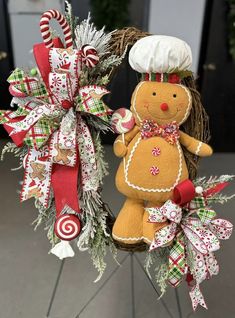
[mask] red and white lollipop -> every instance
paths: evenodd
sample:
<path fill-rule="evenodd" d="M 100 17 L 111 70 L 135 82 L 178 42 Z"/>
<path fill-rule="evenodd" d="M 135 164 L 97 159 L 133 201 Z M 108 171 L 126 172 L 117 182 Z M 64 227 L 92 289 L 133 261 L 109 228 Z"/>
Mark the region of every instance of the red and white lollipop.
<path fill-rule="evenodd" d="M 81 59 L 82 61 L 87 67 L 92 68 L 96 66 L 96 63 L 97 65 L 99 61 L 99 57 L 95 48 L 87 44 L 85 45 L 83 45 L 81 49 Z"/>
<path fill-rule="evenodd" d="M 135 120 L 133 115 L 131 111 L 127 109 L 123 108 L 120 108 L 113 113 L 111 120 L 111 125 L 114 131 L 115 132 L 119 134 L 125 133 L 129 131 L 133 128 L 135 124 Z"/>

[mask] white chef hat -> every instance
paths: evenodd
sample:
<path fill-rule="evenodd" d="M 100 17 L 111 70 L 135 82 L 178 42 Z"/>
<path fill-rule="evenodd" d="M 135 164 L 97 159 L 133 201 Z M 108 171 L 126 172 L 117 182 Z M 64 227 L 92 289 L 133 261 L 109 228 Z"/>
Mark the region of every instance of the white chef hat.
<path fill-rule="evenodd" d="M 182 40 L 175 37 L 160 35 L 152 35 L 143 38 L 137 41 L 133 46 L 130 51 L 129 56 L 129 63 L 132 68 L 136 71 L 140 73 L 146 73 L 150 74 L 152 73 L 167 74 L 189 70 L 190 70 L 192 63 L 192 53 L 190 48 L 188 44 Z"/>

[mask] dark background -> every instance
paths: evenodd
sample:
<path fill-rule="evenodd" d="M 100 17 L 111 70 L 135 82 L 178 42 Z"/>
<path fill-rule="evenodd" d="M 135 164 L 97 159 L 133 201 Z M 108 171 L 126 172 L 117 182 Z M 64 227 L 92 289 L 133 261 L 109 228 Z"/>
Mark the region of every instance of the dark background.
<path fill-rule="evenodd" d="M 198 73 L 199 73 L 198 85 L 201 92 L 204 105 L 210 117 L 210 124 L 212 135 L 211 143 L 215 150 L 221 152 L 231 152 L 235 151 L 235 131 L 234 127 L 235 113 L 235 64 L 229 52 L 229 47 L 228 43 L 229 35 L 228 24 L 229 6 L 228 1 L 223 0 L 219 1 L 208 0 L 207 3 L 205 13 Z M 0 106 L 3 110 L 9 108 L 10 97 L 8 91 L 8 87 L 6 80 L 10 72 L 14 68 L 12 56 L 11 41 L 6 0 L 0 0 L 0 28 L 1 32 L 0 43 L 0 51 L 7 52 L 7 57 L 0 60 Z M 138 81 L 136 73 L 129 66 L 126 58 L 118 73 L 113 79 L 109 87 L 112 92 L 108 98 L 107 102 L 112 109 L 116 109 L 122 107 L 129 107 L 131 95 L 134 88 Z M 148 20 L 149 0 L 133 0 L 129 1 L 127 20 L 124 25 L 133 25 L 147 32 Z M 76 16 L 78 14 L 81 20 L 87 17 L 87 12 L 93 9 L 88 0 L 79 0 L 81 1 L 72 0 L 73 9 Z M 110 134 L 104 138 L 105 143 L 113 143 L 114 136 Z M 2 137 L 7 137 L 2 128 L 0 132 Z"/>

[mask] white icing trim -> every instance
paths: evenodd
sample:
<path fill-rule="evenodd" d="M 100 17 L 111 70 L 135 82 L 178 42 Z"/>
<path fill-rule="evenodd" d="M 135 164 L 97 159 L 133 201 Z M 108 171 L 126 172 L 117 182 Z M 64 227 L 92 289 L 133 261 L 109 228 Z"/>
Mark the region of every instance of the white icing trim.
<path fill-rule="evenodd" d="M 178 123 L 179 127 L 183 122 L 185 122 L 188 117 L 190 113 L 190 111 L 192 107 L 192 97 L 190 92 L 185 86 L 180 84 L 175 84 L 178 86 L 179 86 L 184 89 L 187 94 L 188 98 L 188 102 L 189 100 L 186 112 L 183 118 L 179 124 Z"/>
<path fill-rule="evenodd" d="M 112 233 L 113 238 L 117 240 L 124 241 L 136 241 L 143 240 L 143 239 L 147 241 L 148 243 L 152 243 L 152 241 L 151 241 L 147 238 L 143 236 L 136 238 L 129 237 L 127 238 L 117 236 L 113 234 Z"/>
<path fill-rule="evenodd" d="M 114 144 L 119 142 L 122 143 L 124 142 L 121 140 L 116 140 L 114 143 Z"/>
<path fill-rule="evenodd" d="M 125 158 L 124 159 L 124 171 L 125 181 L 128 185 L 129 186 L 135 189 L 146 192 L 168 192 L 172 191 L 179 182 L 182 174 L 182 152 L 181 147 L 179 141 L 176 143 L 179 155 L 179 168 L 177 177 L 175 183 L 169 188 L 151 189 L 140 187 L 131 183 L 128 179 L 128 173 L 129 167 L 135 151 L 137 148 L 142 138 L 140 137 L 139 137 L 132 149 L 130 155 L 128 159 L 127 164 Z"/>
<path fill-rule="evenodd" d="M 195 155 L 199 155 L 199 153 L 201 149 L 203 143 L 200 141 L 196 150 Z"/>
<path fill-rule="evenodd" d="M 135 107 L 136 103 L 136 98 L 138 91 L 140 88 L 145 82 L 143 81 L 139 83 L 136 87 L 134 96 L 133 101 L 133 109 L 136 115 L 136 116 L 140 122 L 141 124 L 142 120 L 138 113 L 137 112 Z"/>
<path fill-rule="evenodd" d="M 124 133 L 122 133 L 121 137 L 122 135 L 122 140 L 123 144 L 125 144 L 125 140 Z"/>

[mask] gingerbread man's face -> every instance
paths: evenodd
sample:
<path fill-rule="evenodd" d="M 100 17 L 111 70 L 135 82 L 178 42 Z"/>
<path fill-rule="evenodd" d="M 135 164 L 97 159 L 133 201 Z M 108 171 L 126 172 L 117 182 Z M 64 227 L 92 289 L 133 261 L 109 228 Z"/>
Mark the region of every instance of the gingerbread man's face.
<path fill-rule="evenodd" d="M 190 112 L 192 103 L 191 98 L 191 94 L 187 88 L 179 84 L 163 83 L 149 81 L 139 82 L 132 96 L 131 109 L 134 115 L 137 125 L 139 125 L 142 120 L 147 119 L 151 119 L 155 121 L 160 125 L 169 123 L 175 121 L 180 125 L 186 120 Z"/>

